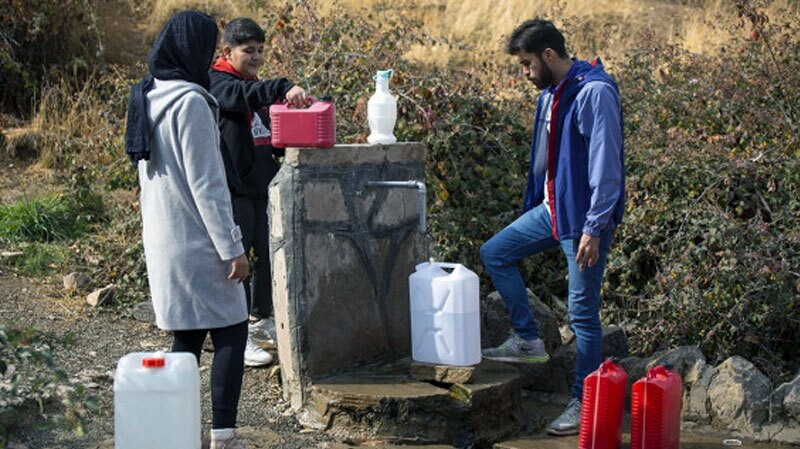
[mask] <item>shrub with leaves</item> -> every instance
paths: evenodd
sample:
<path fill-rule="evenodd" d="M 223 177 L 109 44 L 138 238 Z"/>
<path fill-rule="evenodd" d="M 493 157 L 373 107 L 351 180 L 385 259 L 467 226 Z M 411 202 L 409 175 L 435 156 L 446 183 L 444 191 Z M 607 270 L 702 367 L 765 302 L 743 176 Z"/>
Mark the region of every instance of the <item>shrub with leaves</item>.
<path fill-rule="evenodd" d="M 798 119 L 800 99 L 800 44 L 797 22 L 790 16 L 767 19 L 752 2 L 739 1 L 740 27 L 731 31 L 732 41 L 717 57 L 689 54 L 675 47 L 648 41 L 648 47 L 632 54 L 619 73 L 626 117 L 629 210 L 608 269 L 606 297 L 611 304 L 610 320 L 625 323 L 637 351 L 647 353 L 678 344 L 699 343 L 703 351 L 715 361 L 735 353 L 747 357 L 774 378 L 794 374 L 798 368 L 800 331 L 800 146 Z"/>
<path fill-rule="evenodd" d="M 7 113 L 27 115 L 31 112 L 32 101 L 39 88 L 39 81 L 53 70 L 66 72 L 77 78 L 82 76 L 101 59 L 100 38 L 96 28 L 93 8 L 89 0 L 8 0 L 0 3 L 0 83 L 3 87 L 0 91 L 0 113 Z"/>
<path fill-rule="evenodd" d="M 95 399 L 88 394 L 83 386 L 74 384 L 69 380 L 66 374 L 56 363 L 53 356 L 53 347 L 64 344 L 64 340 L 58 340 L 39 331 L 0 324 L 0 447 L 5 447 L 16 426 L 31 420 L 36 414 L 40 417 L 69 427 L 79 434 L 83 433 L 89 415 L 97 410 Z"/>

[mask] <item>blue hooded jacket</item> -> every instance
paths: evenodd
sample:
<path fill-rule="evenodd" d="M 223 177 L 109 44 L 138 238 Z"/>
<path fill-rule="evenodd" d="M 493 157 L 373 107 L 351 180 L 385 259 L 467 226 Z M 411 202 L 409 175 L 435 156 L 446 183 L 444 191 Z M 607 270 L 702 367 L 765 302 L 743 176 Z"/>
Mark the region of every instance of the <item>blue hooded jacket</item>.
<path fill-rule="evenodd" d="M 604 70 L 601 62 L 597 59 L 591 63 L 576 60 L 563 81 L 563 87 L 552 120 L 556 120 L 555 135 L 550 141 L 554 146 L 554 201 L 551 205 L 555 212 L 554 223 L 554 238 L 561 240 L 579 238 L 583 233 L 598 237 L 602 232 L 615 229 L 622 222 L 625 200 L 624 182 L 625 183 L 621 104 L 617 84 Z M 538 103 L 531 154 L 531 161 L 524 205 L 524 213 L 543 202 L 545 191 L 545 173 L 533 173 L 539 132 L 540 115 L 544 113 L 540 95 Z M 551 88 L 554 92 L 561 87 L 561 83 Z"/>

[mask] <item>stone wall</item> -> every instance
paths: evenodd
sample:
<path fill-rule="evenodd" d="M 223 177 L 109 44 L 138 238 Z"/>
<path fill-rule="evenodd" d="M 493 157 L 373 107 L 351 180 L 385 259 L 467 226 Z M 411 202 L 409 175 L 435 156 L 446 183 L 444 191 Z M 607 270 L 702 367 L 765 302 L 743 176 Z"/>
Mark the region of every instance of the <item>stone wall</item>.
<path fill-rule="evenodd" d="M 397 359 L 410 355 L 410 332 L 408 298 L 408 277 L 415 265 L 428 259 L 428 239 L 418 231 L 418 192 L 414 189 L 367 187 L 368 181 L 391 181 L 424 180 L 425 147 L 417 142 L 391 145 L 339 145 L 328 149 L 288 148 L 283 166 L 270 185 L 270 248 L 273 272 L 273 297 L 284 392 L 296 411 L 302 406 L 313 378 L 337 373 L 381 360 Z"/>

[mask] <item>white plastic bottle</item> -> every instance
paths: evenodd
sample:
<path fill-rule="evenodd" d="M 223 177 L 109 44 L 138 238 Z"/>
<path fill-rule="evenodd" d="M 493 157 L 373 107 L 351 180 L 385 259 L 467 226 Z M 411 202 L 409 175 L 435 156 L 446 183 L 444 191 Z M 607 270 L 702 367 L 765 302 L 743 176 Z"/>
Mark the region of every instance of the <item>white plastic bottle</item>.
<path fill-rule="evenodd" d="M 416 272 L 409 275 L 412 356 L 413 360 L 427 363 L 460 366 L 476 365 L 481 362 L 480 340 L 479 277 L 461 264 L 432 262 L 417 265 Z M 448 273 L 444 268 L 453 270 Z"/>
<path fill-rule="evenodd" d="M 195 356 L 187 352 L 165 353 L 146 353 L 140 352 L 127 354 L 120 359 L 114 376 L 114 429 L 115 449 L 199 449 L 201 445 L 200 382 L 199 371 Z"/>
<path fill-rule="evenodd" d="M 384 71 L 378 71 L 374 78 L 376 82 L 376 91 L 370 99 L 368 103 L 368 117 L 369 127 L 371 132 L 367 139 L 369 143 L 388 144 L 394 144 L 397 140 L 393 133 L 396 122 L 397 114 L 397 105 L 395 97 L 389 92 L 389 81 L 393 75 L 393 70 L 386 70 Z"/>

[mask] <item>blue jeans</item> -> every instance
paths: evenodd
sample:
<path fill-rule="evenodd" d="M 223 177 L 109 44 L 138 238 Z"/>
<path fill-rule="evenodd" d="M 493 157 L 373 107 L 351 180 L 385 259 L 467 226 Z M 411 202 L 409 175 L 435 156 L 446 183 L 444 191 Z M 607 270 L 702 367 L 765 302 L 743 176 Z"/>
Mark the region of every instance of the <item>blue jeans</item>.
<path fill-rule="evenodd" d="M 540 205 L 527 212 L 487 241 L 480 250 L 484 266 L 495 286 L 507 305 L 514 330 L 524 339 L 531 340 L 539 337 L 538 326 L 528 303 L 526 288 L 516 264 L 521 259 L 560 245 L 568 263 L 568 305 L 570 324 L 577 340 L 577 357 L 572 396 L 581 400 L 584 378 L 599 366 L 602 358 L 602 330 L 599 317 L 600 293 L 607 257 L 613 237 L 613 231 L 602 233 L 598 261 L 593 267 L 586 266 L 582 272 L 575 261 L 580 239 L 554 240 L 550 216 L 544 206 Z"/>

